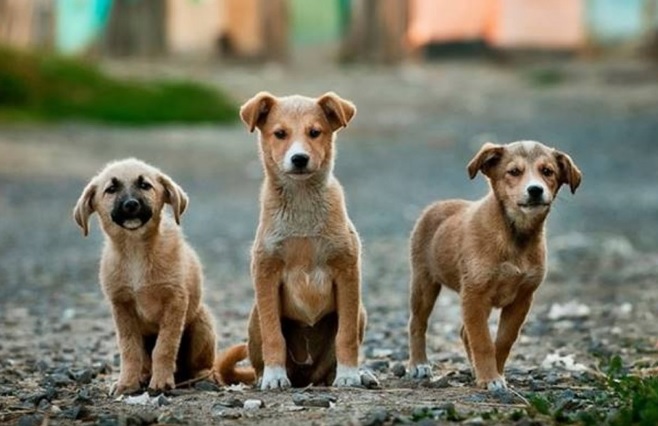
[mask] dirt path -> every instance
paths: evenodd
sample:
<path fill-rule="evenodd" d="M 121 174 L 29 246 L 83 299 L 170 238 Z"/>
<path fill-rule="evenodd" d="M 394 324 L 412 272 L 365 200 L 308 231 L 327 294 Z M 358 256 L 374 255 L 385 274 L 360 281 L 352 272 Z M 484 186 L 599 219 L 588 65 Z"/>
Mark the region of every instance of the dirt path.
<path fill-rule="evenodd" d="M 542 423 L 555 421 L 523 402 L 536 393 L 573 414 L 601 403 L 597 369 L 600 358 L 620 354 L 626 365 L 658 366 L 656 343 L 658 332 L 658 189 L 658 81 L 656 70 L 641 64 L 613 63 L 511 68 L 471 62 L 385 70 L 354 67 L 346 70 L 214 69 L 206 67 L 158 67 L 158 73 L 190 76 L 225 85 L 240 101 L 264 88 L 278 94 L 298 92 L 314 96 L 330 89 L 353 100 L 359 109 L 354 125 L 340 133 L 336 173 L 346 189 L 349 211 L 364 241 L 364 299 L 371 317 L 363 352 L 365 365 L 377 372 L 383 390 L 307 389 L 332 408 L 296 407 L 293 392 L 265 393 L 249 389 L 218 390 L 206 383 L 194 390 L 183 389 L 166 397 L 167 406 L 139 406 L 107 398 L 107 388 L 119 372 L 112 322 L 96 281 L 101 235 L 94 222 L 90 238 L 84 239 L 69 216 L 85 181 L 108 160 L 133 155 L 158 165 L 182 184 L 193 200 L 183 220 L 184 231 L 205 262 L 207 301 L 216 315 L 221 347 L 244 340 L 246 319 L 253 297 L 248 274 L 248 251 L 256 225 L 260 176 L 255 139 L 238 124 L 225 128 L 176 126 L 147 129 L 129 129 L 80 124 L 0 127 L 0 423 L 38 424 L 47 415 L 52 425 L 77 422 L 98 424 L 211 423 L 232 418 L 238 423 L 298 424 L 382 423 L 400 421 L 530 422 L 529 413 Z M 395 376 L 406 362 L 407 237 L 420 210 L 435 199 L 451 197 L 476 198 L 486 191 L 484 180 L 468 181 L 464 166 L 484 140 L 504 142 L 518 139 L 536 139 L 570 152 L 584 173 L 583 185 L 575 197 L 564 191 L 549 220 L 550 271 L 509 363 L 507 378 L 518 394 L 489 395 L 474 388 L 459 340 L 459 310 L 455 296 L 446 292 L 437 303 L 428 341 L 437 379 L 420 385 Z M 552 366 L 548 354 L 572 355 L 587 371 Z M 561 75 L 561 84 L 545 87 L 535 76 L 547 70 Z M 225 407 L 233 400 L 262 399 L 265 408 Z M 135 66 L 127 68 L 132 75 L 151 75 L 152 68 Z M 574 303 L 561 317 L 556 309 Z"/>

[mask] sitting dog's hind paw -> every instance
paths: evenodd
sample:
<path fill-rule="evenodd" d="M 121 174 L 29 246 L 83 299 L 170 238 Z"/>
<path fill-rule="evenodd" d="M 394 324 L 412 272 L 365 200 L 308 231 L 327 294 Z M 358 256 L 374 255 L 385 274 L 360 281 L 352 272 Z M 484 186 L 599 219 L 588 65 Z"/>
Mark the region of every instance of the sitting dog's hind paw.
<path fill-rule="evenodd" d="M 333 386 L 338 387 L 362 387 L 362 379 L 358 367 L 351 367 L 338 364 L 336 371 L 336 377 L 333 383 Z"/>
<path fill-rule="evenodd" d="M 265 366 L 261 383 L 260 390 L 274 390 L 287 388 L 291 387 L 291 383 L 287 376 L 286 371 L 284 367 L 276 366 L 273 367 Z"/>
<path fill-rule="evenodd" d="M 503 377 L 499 377 L 494 379 L 487 382 L 486 383 L 486 387 L 488 391 L 493 392 L 497 392 L 502 391 L 507 389 L 507 385 L 505 380 Z"/>
<path fill-rule="evenodd" d="M 409 366 L 409 370 L 408 374 L 410 378 L 415 379 L 424 379 L 432 377 L 432 370 L 431 365 L 427 364 L 419 364 L 415 365 Z"/>

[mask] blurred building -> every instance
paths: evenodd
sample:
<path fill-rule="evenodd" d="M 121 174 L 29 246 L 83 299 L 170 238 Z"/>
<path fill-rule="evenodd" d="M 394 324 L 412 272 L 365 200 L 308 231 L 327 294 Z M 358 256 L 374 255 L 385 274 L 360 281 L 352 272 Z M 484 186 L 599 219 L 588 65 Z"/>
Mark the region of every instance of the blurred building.
<path fill-rule="evenodd" d="M 594 46 L 638 45 L 651 37 L 658 37 L 658 0 L 324 0 L 320 1 L 302 0 L 0 0 L 0 43 L 21 47 L 49 47 L 66 54 L 82 54 L 90 52 L 117 55 L 210 55 L 246 59 L 285 60 L 292 50 L 310 46 L 333 44 L 342 48 L 343 57 L 351 59 L 394 62 L 426 46 L 448 43 L 477 41 L 497 49 L 543 49 L 575 51 Z"/>

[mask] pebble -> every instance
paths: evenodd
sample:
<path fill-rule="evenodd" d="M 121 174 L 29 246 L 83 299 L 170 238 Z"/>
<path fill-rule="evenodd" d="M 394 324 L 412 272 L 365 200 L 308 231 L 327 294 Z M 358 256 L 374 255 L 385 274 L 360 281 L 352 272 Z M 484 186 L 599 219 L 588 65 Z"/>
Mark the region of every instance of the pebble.
<path fill-rule="evenodd" d="M 264 404 L 262 400 L 252 399 L 248 399 L 244 401 L 243 408 L 246 410 L 254 410 L 262 408 Z"/>
<path fill-rule="evenodd" d="M 174 414 L 170 413 L 163 413 L 159 415 L 157 419 L 157 423 L 162 424 L 187 424 L 190 423 L 186 421 L 182 418 Z M 126 424 L 130 424 L 132 423 L 126 422 Z"/>
<path fill-rule="evenodd" d="M 76 382 L 80 384 L 90 384 L 95 375 L 93 369 L 82 369 L 78 370 L 71 371 L 71 375 Z"/>
<path fill-rule="evenodd" d="M 361 424 L 364 426 L 379 426 L 384 424 L 389 418 L 389 414 L 387 410 L 383 408 L 375 408 L 367 413 Z"/>
<path fill-rule="evenodd" d="M 162 394 L 160 394 L 157 398 L 156 400 L 157 406 L 161 407 L 162 406 L 170 405 L 170 401 Z"/>
<path fill-rule="evenodd" d="M 242 401 L 236 398 L 232 398 L 225 400 L 221 400 L 216 403 L 215 406 L 219 406 L 229 408 L 242 408 L 244 404 Z"/>
<path fill-rule="evenodd" d="M 29 415 L 25 415 L 20 417 L 18 421 L 17 426 L 39 426 L 43 424 L 43 419 L 45 418 L 41 415 L 37 414 L 31 414 Z"/>
<path fill-rule="evenodd" d="M 374 373 L 368 370 L 363 370 L 360 372 L 361 380 L 361 384 L 368 389 L 379 389 L 381 386 L 379 382 Z"/>
<path fill-rule="evenodd" d="M 327 408 L 331 407 L 332 402 L 334 403 L 338 400 L 335 396 L 327 394 L 315 394 L 299 393 L 295 393 L 292 397 L 293 403 L 298 406 L 305 407 L 316 407 Z"/>
<path fill-rule="evenodd" d="M 399 363 L 394 364 L 391 370 L 395 377 L 401 378 L 405 376 L 406 374 L 406 368 L 404 364 L 397 362 Z"/>
<path fill-rule="evenodd" d="M 70 379 L 68 375 L 59 373 L 54 373 L 49 376 L 48 379 L 53 385 L 57 387 L 61 387 L 70 385 L 74 383 L 73 380 Z"/>
<path fill-rule="evenodd" d="M 194 388 L 197 390 L 202 391 L 215 392 L 219 392 L 221 389 L 217 384 L 211 381 L 205 380 L 198 382 L 194 384 Z"/>

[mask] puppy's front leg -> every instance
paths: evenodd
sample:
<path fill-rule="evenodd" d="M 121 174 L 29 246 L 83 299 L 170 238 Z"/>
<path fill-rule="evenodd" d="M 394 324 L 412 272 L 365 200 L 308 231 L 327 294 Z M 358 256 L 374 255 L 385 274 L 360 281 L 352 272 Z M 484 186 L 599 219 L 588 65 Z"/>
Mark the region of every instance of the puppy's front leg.
<path fill-rule="evenodd" d="M 514 302 L 502 309 L 495 343 L 497 368 L 499 374 L 503 375 L 504 367 L 512 346 L 517 339 L 518 335 L 532 304 L 532 294 L 519 294 Z"/>
<path fill-rule="evenodd" d="M 183 294 L 176 294 L 168 298 L 168 303 L 163 306 L 163 315 L 160 322 L 158 335 L 152 355 L 152 376 L 148 387 L 153 390 L 160 391 L 175 388 L 174 374 L 176 367 L 176 360 L 185 324 L 185 320 L 188 303 L 187 297 Z"/>
<path fill-rule="evenodd" d="M 359 331 L 359 315 L 361 303 L 360 294 L 360 273 L 358 263 L 355 263 L 340 271 L 336 277 L 335 284 L 338 318 L 338 328 L 336 336 L 336 354 L 337 364 L 336 377 L 332 386 L 361 386 L 361 379 L 358 369 Z"/>
<path fill-rule="evenodd" d="M 464 294 L 462 291 L 462 309 L 465 329 L 468 341 L 470 345 L 471 357 L 476 376 L 476 382 L 478 386 L 483 386 L 490 390 L 504 389 L 506 386 L 504 379 L 498 372 L 496 366 L 496 357 L 495 348 L 488 327 L 488 319 L 492 309 L 491 305 L 478 294 Z"/>
<path fill-rule="evenodd" d="M 134 306 L 130 303 L 114 301 L 111 304 L 113 317 L 117 332 L 117 339 L 120 352 L 120 373 L 118 381 L 110 388 L 110 394 L 115 395 L 127 394 L 135 392 L 140 389 L 140 379 L 143 360 L 147 357 L 144 346 L 143 338 L 139 331 L 139 326 L 137 322 Z"/>
<path fill-rule="evenodd" d="M 264 367 L 261 385 L 261 390 L 278 389 L 290 387 L 291 383 L 287 376 L 286 367 L 286 343 L 282 332 L 281 323 L 280 294 L 281 266 L 278 262 L 271 260 L 260 260 L 253 263 L 253 274 L 255 281 L 255 289 L 262 343 L 262 352 Z"/>

